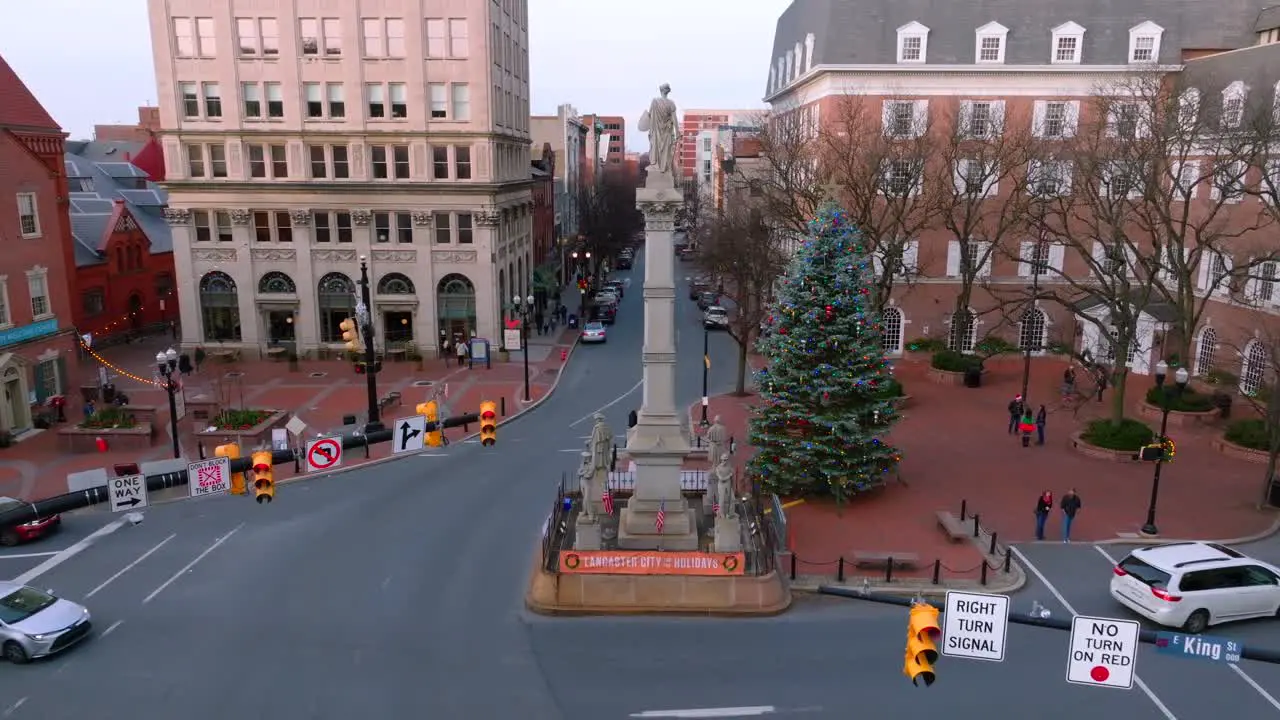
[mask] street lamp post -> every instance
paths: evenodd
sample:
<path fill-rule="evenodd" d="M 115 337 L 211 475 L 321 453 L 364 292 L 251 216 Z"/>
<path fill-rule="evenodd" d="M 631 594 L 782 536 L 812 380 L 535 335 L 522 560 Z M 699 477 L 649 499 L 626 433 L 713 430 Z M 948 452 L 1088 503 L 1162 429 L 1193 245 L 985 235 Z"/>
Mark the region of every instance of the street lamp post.
<path fill-rule="evenodd" d="M 158 352 L 155 358 L 159 375 L 163 380 L 163 387 L 167 391 L 172 439 L 173 456 L 176 460 L 181 457 L 177 410 L 176 394 L 181 389 L 175 376 L 178 363 L 178 354 L 172 347 L 164 351 Z"/>
<path fill-rule="evenodd" d="M 705 427 L 709 424 L 708 420 L 709 388 L 709 370 L 710 366 L 709 347 L 709 330 L 704 321 L 704 350 L 702 380 L 702 397 L 700 425 Z"/>
<path fill-rule="evenodd" d="M 528 323 L 531 315 L 534 311 L 535 300 L 534 296 L 530 295 L 523 299 L 518 295 L 513 297 L 513 306 L 515 310 L 521 317 L 521 345 L 523 354 L 524 378 L 524 402 L 529 403 L 531 399 L 530 390 L 530 380 L 528 346 Z"/>
<path fill-rule="evenodd" d="M 1181 395 L 1189 382 L 1189 372 L 1183 367 L 1179 367 L 1174 374 L 1175 383 L 1173 388 L 1164 387 L 1169 368 L 1167 363 L 1162 360 L 1157 364 L 1155 374 L 1156 387 L 1160 389 L 1161 410 L 1162 414 L 1158 440 L 1164 442 L 1170 408 L 1170 399 Z M 1156 462 L 1153 477 L 1150 499 L 1145 523 L 1141 529 L 1142 535 L 1153 536 L 1158 535 L 1158 528 L 1156 524 L 1156 511 L 1158 500 L 1162 465 L 1164 461 L 1163 452 Z"/>
<path fill-rule="evenodd" d="M 1029 379 L 1033 349 L 1036 349 L 1037 342 L 1026 342 L 1035 338 L 1025 338 L 1025 324 L 1030 321 L 1031 314 L 1035 309 L 1035 303 L 1038 298 L 1039 278 L 1042 270 L 1047 272 L 1048 258 L 1045 258 L 1045 262 L 1041 264 L 1041 254 L 1045 246 L 1045 234 L 1042 226 L 1034 246 L 1034 255 L 1030 264 L 1030 270 L 1032 277 L 1031 291 L 1029 305 L 1023 316 L 1023 328 L 1020 334 L 1026 345 L 1023 349 L 1024 356 L 1023 371 L 1020 397 L 1025 400 L 1028 396 L 1029 384 Z M 1042 204 L 1037 204 L 1040 225 L 1043 225 L 1044 215 L 1044 209 Z"/>
<path fill-rule="evenodd" d="M 360 301 L 356 308 L 357 321 L 360 325 L 364 344 L 366 386 L 367 390 L 368 418 L 365 428 L 365 435 L 385 429 L 380 419 L 380 410 L 377 393 L 376 376 L 377 370 L 373 323 L 371 309 L 371 294 L 367 258 L 363 254 L 360 258 Z"/>

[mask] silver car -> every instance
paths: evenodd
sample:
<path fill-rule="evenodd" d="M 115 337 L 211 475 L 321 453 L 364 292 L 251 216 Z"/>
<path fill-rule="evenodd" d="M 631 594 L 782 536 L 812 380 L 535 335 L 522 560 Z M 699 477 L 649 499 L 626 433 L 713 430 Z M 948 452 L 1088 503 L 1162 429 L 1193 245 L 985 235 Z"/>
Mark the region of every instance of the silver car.
<path fill-rule="evenodd" d="M 92 629 L 89 610 L 81 605 L 55 596 L 50 592 L 8 581 L 0 581 L 0 652 L 6 660 L 16 664 L 25 663 L 33 659 L 61 652 L 87 637 Z"/>
<path fill-rule="evenodd" d="M 584 327 L 581 341 L 584 343 L 603 343 L 607 342 L 607 336 L 605 327 L 601 322 L 595 321 L 587 323 Z"/>

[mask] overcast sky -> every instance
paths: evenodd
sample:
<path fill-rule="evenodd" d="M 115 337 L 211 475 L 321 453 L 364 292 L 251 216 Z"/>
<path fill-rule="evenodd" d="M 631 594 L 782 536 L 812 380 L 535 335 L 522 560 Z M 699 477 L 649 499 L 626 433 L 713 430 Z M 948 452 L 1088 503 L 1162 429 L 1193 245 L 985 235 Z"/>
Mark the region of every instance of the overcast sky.
<path fill-rule="evenodd" d="M 672 97 L 680 108 L 762 108 L 774 26 L 789 0 L 530 0 L 532 103 L 533 114 L 553 114 L 558 104 L 571 103 L 582 113 L 621 114 L 627 118 L 629 148 L 646 150 L 647 139 L 633 128 L 661 82 L 672 84 Z M 88 138 L 94 124 L 136 122 L 136 107 L 157 102 L 145 0 L 0 0 L 4 17 L 0 24 L 0 52 L 72 138 Z"/>

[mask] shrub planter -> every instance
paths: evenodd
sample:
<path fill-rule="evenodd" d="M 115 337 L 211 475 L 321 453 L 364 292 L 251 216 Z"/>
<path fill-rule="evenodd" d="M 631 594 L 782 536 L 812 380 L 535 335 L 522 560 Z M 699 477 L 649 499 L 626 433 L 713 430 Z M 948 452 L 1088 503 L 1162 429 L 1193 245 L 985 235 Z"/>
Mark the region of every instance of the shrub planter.
<path fill-rule="evenodd" d="M 1227 457 L 1257 464 L 1264 464 L 1268 462 L 1269 455 L 1267 451 L 1253 449 L 1233 443 L 1223 438 L 1216 438 L 1211 441 L 1211 445 L 1219 452 Z"/>
<path fill-rule="evenodd" d="M 97 438 L 101 437 L 107 442 L 109 451 L 121 450 L 136 451 L 147 451 L 152 445 L 153 426 L 148 422 L 125 428 L 98 428 L 62 427 L 58 428 L 58 447 L 63 452 L 81 454 L 97 452 Z"/>
<path fill-rule="evenodd" d="M 283 411 L 267 411 L 271 413 L 256 425 L 246 428 L 226 428 L 220 427 L 200 433 L 200 436 L 217 438 L 219 443 L 234 442 L 241 446 L 242 453 L 253 447 L 270 445 L 272 430 L 285 427 L 288 421 L 288 413 Z M 210 422 L 216 419 L 211 417 Z"/>
<path fill-rule="evenodd" d="M 195 396 L 186 398 L 185 405 L 187 411 L 193 419 L 207 421 L 215 417 L 222 411 L 218 399 L 210 395 L 204 394 L 200 394 Z"/>
<path fill-rule="evenodd" d="M 1140 462 L 1134 459 L 1138 450 L 1113 450 L 1092 445 L 1082 439 L 1083 431 L 1076 431 L 1071 436 L 1071 443 L 1074 450 L 1078 453 L 1087 457 L 1113 462 L 1130 463 Z"/>
<path fill-rule="evenodd" d="M 1197 412 L 1169 411 L 1168 426 L 1176 428 L 1191 428 L 1215 425 L 1221 418 L 1221 412 L 1215 408 L 1210 410 Z M 1160 421 L 1163 413 L 1160 407 L 1144 401 L 1139 404 L 1139 416 L 1145 419 Z"/>

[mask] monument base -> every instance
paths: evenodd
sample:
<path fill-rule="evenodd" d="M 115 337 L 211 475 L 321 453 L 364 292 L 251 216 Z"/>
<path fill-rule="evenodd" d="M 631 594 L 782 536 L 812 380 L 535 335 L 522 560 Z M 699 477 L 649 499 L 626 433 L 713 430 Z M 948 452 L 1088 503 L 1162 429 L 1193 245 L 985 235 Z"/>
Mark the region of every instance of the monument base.
<path fill-rule="evenodd" d="M 581 515 L 575 520 L 574 535 L 574 550 L 602 550 L 602 525 L 598 519 L 594 522 L 584 522 Z"/>
<path fill-rule="evenodd" d="M 696 510 L 687 507 L 683 500 L 665 502 L 665 517 L 662 533 L 657 532 L 656 522 L 657 504 L 650 508 L 648 503 L 638 503 L 634 498 L 621 510 L 618 531 L 617 544 L 620 549 L 638 550 L 696 551 L 700 549 Z"/>
<path fill-rule="evenodd" d="M 716 517 L 714 527 L 714 552 L 737 552 L 742 550 L 741 527 L 740 518 Z"/>
<path fill-rule="evenodd" d="M 533 566 L 525 598 L 526 607 L 533 612 L 546 615 L 684 614 L 733 616 L 766 616 L 779 614 L 787 610 L 791 602 L 791 594 L 787 580 L 776 572 L 761 576 L 735 576 L 715 577 L 693 576 L 562 574 L 545 571 L 539 547 L 533 554 Z"/>

